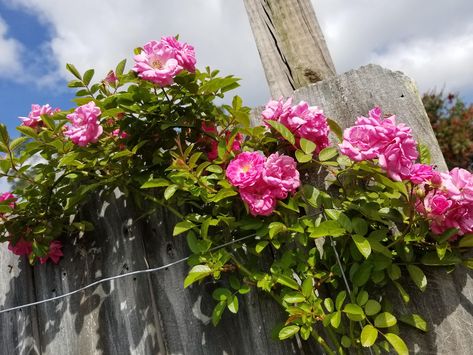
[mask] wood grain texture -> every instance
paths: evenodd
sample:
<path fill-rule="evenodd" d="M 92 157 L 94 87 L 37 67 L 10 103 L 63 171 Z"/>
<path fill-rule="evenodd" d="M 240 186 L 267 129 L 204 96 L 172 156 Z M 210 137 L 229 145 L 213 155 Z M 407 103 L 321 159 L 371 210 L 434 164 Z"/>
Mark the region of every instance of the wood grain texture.
<path fill-rule="evenodd" d="M 335 68 L 325 42 L 322 32 L 318 23 L 310 0 L 244 0 L 245 5 L 258 50 L 260 55 L 271 94 L 274 98 L 291 95 L 294 89 L 335 76 Z"/>

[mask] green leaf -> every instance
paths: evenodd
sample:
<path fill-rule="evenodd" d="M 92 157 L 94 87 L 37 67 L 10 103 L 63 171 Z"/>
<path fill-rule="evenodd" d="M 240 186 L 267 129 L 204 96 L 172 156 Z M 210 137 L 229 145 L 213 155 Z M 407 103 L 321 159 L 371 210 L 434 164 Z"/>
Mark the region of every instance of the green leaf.
<path fill-rule="evenodd" d="M 17 148 L 21 146 L 24 142 L 28 141 L 30 139 L 27 137 L 19 137 L 15 139 L 10 143 L 10 150 L 13 151 Z"/>
<path fill-rule="evenodd" d="M 212 313 L 212 323 L 215 327 L 220 321 L 222 316 L 226 306 L 227 306 L 227 303 L 224 301 L 220 301 L 215 307 Z"/>
<path fill-rule="evenodd" d="M 281 232 L 286 231 L 287 229 L 287 228 L 283 223 L 279 222 L 272 222 L 269 226 L 269 235 L 270 239 L 273 239 L 274 237 L 275 236 Z"/>
<path fill-rule="evenodd" d="M 233 189 L 229 188 L 227 189 L 223 189 L 219 190 L 215 196 L 213 197 L 211 201 L 214 202 L 218 202 L 226 198 L 237 195 L 237 192 Z"/>
<path fill-rule="evenodd" d="M 346 304 L 343 310 L 343 312 L 347 314 L 347 317 L 351 320 L 356 321 L 360 321 L 364 319 L 365 315 L 363 310 L 360 306 L 356 304 L 355 304 L 350 303 Z"/>
<path fill-rule="evenodd" d="M 4 143 L 5 146 L 9 146 L 10 138 L 6 127 L 4 124 L 0 124 L 0 139 L 2 143 Z"/>
<path fill-rule="evenodd" d="M 77 78 L 77 79 L 82 80 L 82 78 L 79 72 L 75 67 L 73 64 L 68 64 L 70 63 L 66 64 L 66 69 Z"/>
<path fill-rule="evenodd" d="M 408 347 L 407 346 L 403 340 L 397 335 L 393 333 L 385 333 L 384 336 L 392 346 L 396 352 L 400 355 L 409 355 Z"/>
<path fill-rule="evenodd" d="M 299 286 L 295 280 L 285 275 L 280 274 L 276 274 L 275 277 L 275 281 L 278 283 L 291 288 L 295 290 L 299 290 Z"/>
<path fill-rule="evenodd" d="M 27 126 L 22 125 L 15 128 L 26 136 L 33 138 L 37 138 L 38 135 L 36 131 L 32 128 L 28 126 Z"/>
<path fill-rule="evenodd" d="M 311 154 L 315 151 L 316 147 L 316 144 L 308 139 L 302 138 L 300 140 L 300 146 L 303 152 L 309 155 L 310 154 Z"/>
<path fill-rule="evenodd" d="M 431 157 L 430 152 L 427 146 L 428 145 L 420 144 L 419 142 L 418 146 L 418 150 L 420 154 L 420 163 L 429 165 L 431 162 Z"/>
<path fill-rule="evenodd" d="M 170 185 L 170 183 L 167 179 L 161 178 L 156 178 L 158 179 L 153 179 L 146 182 L 142 185 L 141 186 L 142 189 L 153 188 L 168 186 Z"/>
<path fill-rule="evenodd" d="M 399 266 L 395 264 L 391 264 L 387 269 L 388 275 L 389 276 L 391 280 L 396 280 L 400 278 L 401 276 L 401 270 Z"/>
<path fill-rule="evenodd" d="M 299 163 L 306 163 L 312 160 L 312 158 L 313 158 L 311 154 L 306 154 L 302 151 L 300 150 L 296 150 L 295 154 L 296 158 Z"/>
<path fill-rule="evenodd" d="M 361 236 L 357 235 L 352 235 L 352 238 L 357 248 L 360 252 L 366 259 L 370 256 L 371 252 L 371 247 L 369 241 L 365 238 Z"/>
<path fill-rule="evenodd" d="M 227 307 L 229 310 L 231 312 L 235 314 L 238 312 L 239 307 L 238 298 L 235 296 L 233 295 L 227 299 Z"/>
<path fill-rule="evenodd" d="M 171 185 L 167 187 L 164 192 L 164 198 L 167 200 L 169 200 L 174 194 L 177 191 L 178 187 L 177 185 Z"/>
<path fill-rule="evenodd" d="M 444 256 L 440 261 L 440 259 L 437 253 L 438 252 L 428 252 L 420 260 L 423 265 L 432 266 L 437 266 L 456 265 L 461 263 L 462 259 L 456 255 L 454 254 L 449 253 Z"/>
<path fill-rule="evenodd" d="M 255 247 L 255 250 L 257 254 L 260 254 L 265 248 L 269 243 L 268 241 L 261 241 L 257 243 Z"/>
<path fill-rule="evenodd" d="M 350 348 L 352 345 L 352 341 L 348 336 L 344 335 L 343 335 L 341 339 L 341 343 L 343 347 L 348 348 Z"/>
<path fill-rule="evenodd" d="M 325 161 L 329 160 L 334 157 L 338 154 L 338 152 L 337 148 L 333 147 L 329 147 L 322 149 L 319 153 L 319 160 L 321 161 Z"/>
<path fill-rule="evenodd" d="M 396 281 L 393 281 L 394 284 L 398 290 L 404 303 L 408 303 L 410 301 L 410 297 L 409 294 L 408 294 L 400 283 Z"/>
<path fill-rule="evenodd" d="M 307 298 L 311 296 L 312 295 L 313 287 L 313 278 L 311 277 L 307 277 L 302 284 L 302 294 Z"/>
<path fill-rule="evenodd" d="M 333 120 L 329 118 L 327 118 L 327 122 L 330 128 L 330 129 L 336 136 L 340 141 L 341 143 L 343 140 L 343 133 L 342 129 L 338 124 L 338 123 Z"/>
<path fill-rule="evenodd" d="M 371 299 L 369 300 L 368 300 L 364 306 L 365 311 L 366 315 L 371 316 L 375 315 L 379 313 L 381 309 L 381 307 L 380 303 L 375 300 Z"/>
<path fill-rule="evenodd" d="M 420 315 L 416 314 L 406 314 L 408 315 L 403 315 L 398 317 L 398 319 L 402 322 L 418 329 L 424 332 L 428 332 L 428 325 L 427 323 Z"/>
<path fill-rule="evenodd" d="M 187 276 L 184 281 L 184 288 L 186 288 L 193 283 L 204 278 L 208 276 L 212 273 L 212 271 L 209 266 L 205 265 L 196 265 L 190 270 L 188 275 Z"/>
<path fill-rule="evenodd" d="M 427 284 L 427 279 L 423 271 L 418 267 L 414 265 L 407 265 L 407 269 L 411 278 L 419 289 L 423 292 L 425 291 Z"/>
<path fill-rule="evenodd" d="M 359 217 L 355 217 L 351 222 L 352 224 L 353 230 L 354 228 L 355 233 L 361 236 L 365 236 L 367 234 L 368 230 L 368 224 L 364 219 Z"/>
<path fill-rule="evenodd" d="M 473 247 L 473 234 L 466 234 L 462 236 L 459 242 L 459 247 L 464 248 L 469 247 Z"/>
<path fill-rule="evenodd" d="M 187 231 L 192 228 L 195 227 L 195 224 L 190 221 L 183 221 L 176 224 L 173 231 L 173 236 L 176 236 Z"/>
<path fill-rule="evenodd" d="M 360 291 L 357 296 L 356 299 L 357 304 L 361 306 L 365 305 L 368 300 L 369 296 L 368 292 L 364 290 L 362 291 Z"/>
<path fill-rule="evenodd" d="M 300 327 L 296 325 L 292 325 L 284 327 L 280 330 L 278 336 L 280 340 L 283 340 L 289 338 L 293 336 L 299 332 Z"/>
<path fill-rule="evenodd" d="M 306 299 L 303 294 L 302 294 L 298 292 L 288 292 L 283 298 L 284 301 L 288 303 L 297 303 L 304 302 Z"/>
<path fill-rule="evenodd" d="M 387 328 L 392 326 L 396 324 L 397 320 L 395 316 L 388 312 L 384 312 L 377 315 L 374 321 L 375 326 L 379 328 Z"/>
<path fill-rule="evenodd" d="M 436 238 L 437 242 L 441 244 L 442 243 L 447 241 L 452 237 L 458 233 L 458 229 L 456 228 L 450 228 L 441 234 L 436 236 Z"/>
<path fill-rule="evenodd" d="M 125 68 L 126 62 L 127 60 L 125 59 L 121 61 L 120 61 L 116 67 L 115 72 L 116 76 L 121 76 L 123 73 Z"/>
<path fill-rule="evenodd" d="M 324 305 L 328 312 L 333 312 L 334 310 L 334 303 L 332 299 L 330 298 L 325 298 L 324 301 Z"/>
<path fill-rule="evenodd" d="M 337 310 L 341 310 L 341 309 L 346 298 L 346 291 L 343 291 L 339 292 L 336 298 L 335 302 L 336 308 Z"/>
<path fill-rule="evenodd" d="M 83 76 L 83 81 L 86 87 L 90 82 L 94 74 L 94 69 L 90 69 L 86 71 Z"/>
<path fill-rule="evenodd" d="M 341 319 L 341 311 L 337 311 L 336 313 L 335 311 L 330 319 L 330 323 L 334 328 L 338 329 L 339 325 L 340 327 Z"/>
<path fill-rule="evenodd" d="M 314 227 L 310 232 L 310 237 L 313 238 L 317 238 L 321 237 L 330 236 L 336 237 L 344 235 L 346 233 L 345 229 L 340 226 L 337 222 L 337 221 L 332 220 L 328 220 L 320 223 L 319 227 Z"/>
<path fill-rule="evenodd" d="M 378 330 L 374 327 L 372 325 L 368 324 L 362 330 L 360 338 L 362 346 L 365 347 L 370 347 L 375 343 L 378 336 Z"/>
<path fill-rule="evenodd" d="M 266 123 L 276 130 L 281 136 L 293 145 L 295 145 L 295 138 L 291 131 L 285 126 L 282 124 L 274 120 L 266 120 L 265 123 Z"/>

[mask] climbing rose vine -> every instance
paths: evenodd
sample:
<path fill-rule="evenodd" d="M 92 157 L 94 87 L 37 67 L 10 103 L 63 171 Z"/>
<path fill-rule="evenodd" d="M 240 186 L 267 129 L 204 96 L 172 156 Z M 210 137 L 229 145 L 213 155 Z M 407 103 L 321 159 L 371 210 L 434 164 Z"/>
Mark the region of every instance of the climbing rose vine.
<path fill-rule="evenodd" d="M 122 61 L 101 80 L 93 83 L 94 69 L 89 69 L 82 74 L 70 63 L 66 67 L 74 77 L 68 86 L 76 89 L 75 107 L 61 110 L 35 104 L 17 128 L 21 136 L 12 140 L 4 125 L 0 125 L 0 175 L 14 184 L 13 190 L 0 196 L 0 241 L 7 243 L 10 251 L 35 263 L 58 262 L 80 233 L 86 239 L 94 225 L 81 217 L 92 199 L 108 199 L 112 192 L 119 190 L 142 211 L 141 224 L 158 208 L 166 208 L 176 216 L 173 235 L 186 239 L 191 255 L 183 287 L 198 287 L 201 280 L 208 278 L 220 279 L 212 295 L 216 301 L 211 321 L 217 326 L 225 310 L 237 314 L 241 297 L 252 290 L 270 293 L 288 315 L 283 323 L 274 325 L 281 340 L 298 335 L 304 340 L 314 339 L 328 353 L 335 354 L 370 346 L 375 353 L 393 350 L 403 355 L 409 351 L 401 336 L 411 327 L 427 332 L 428 325 L 421 315 L 407 313 L 410 297 L 405 287 L 410 282 L 423 292 L 428 285 L 422 266 L 473 267 L 473 261 L 465 254 L 473 245 L 473 174 L 457 167 L 448 172 L 439 171 L 431 164 L 428 149 L 414 139 L 410 128 L 375 107 L 363 116 L 353 118 L 354 125 L 344 131 L 318 107 L 303 101 L 296 103 L 290 98 L 271 99 L 262 111 L 259 125 L 250 126 L 250 111 L 237 96 L 221 105 L 214 102 L 239 85 L 233 76 L 221 77 L 216 69 L 197 70 L 194 47 L 173 37 L 163 37 L 158 41 L 151 41 L 135 51 L 133 69 L 125 71 L 126 61 Z M 398 291 L 406 307 L 393 306 L 389 289 Z"/>

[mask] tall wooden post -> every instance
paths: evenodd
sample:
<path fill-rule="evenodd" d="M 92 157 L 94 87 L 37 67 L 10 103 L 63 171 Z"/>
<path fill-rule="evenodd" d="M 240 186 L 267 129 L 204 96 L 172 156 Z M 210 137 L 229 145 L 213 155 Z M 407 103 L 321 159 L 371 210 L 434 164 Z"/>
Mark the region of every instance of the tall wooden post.
<path fill-rule="evenodd" d="M 271 94 L 275 98 L 282 96 L 290 96 L 295 89 L 335 76 L 335 68 L 313 9 L 310 0 L 244 0 L 246 8 L 259 53 L 262 61 Z"/>

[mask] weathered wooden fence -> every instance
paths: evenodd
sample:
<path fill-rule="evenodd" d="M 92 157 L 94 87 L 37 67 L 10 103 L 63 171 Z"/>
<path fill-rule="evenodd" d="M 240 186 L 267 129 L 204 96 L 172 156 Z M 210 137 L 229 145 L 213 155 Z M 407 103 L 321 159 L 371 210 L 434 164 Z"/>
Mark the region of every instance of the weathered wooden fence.
<path fill-rule="evenodd" d="M 316 344 L 290 340 L 282 342 L 271 339 L 271 329 L 285 317 L 271 299 L 254 291 L 240 299 L 240 310 L 236 316 L 226 314 L 216 329 L 209 323 L 214 302 L 210 295 L 218 283 L 207 281 L 184 290 L 183 281 L 188 268 L 185 262 L 154 273 L 137 275 L 100 285 L 65 299 L 0 315 L 0 354 L 202 354 L 313 354 L 322 353 Z M 74 240 L 65 239 L 65 256 L 59 265 L 29 266 L 26 260 L 16 257 L 2 246 L 0 250 L 0 304 L 5 308 L 54 296 L 79 288 L 100 278 L 163 265 L 179 260 L 189 254 L 184 238 L 170 236 L 175 219 L 163 209 L 146 218 L 139 219 L 139 211 L 123 197 L 117 194 L 106 198 L 97 195 L 83 211 L 85 217 L 95 222 L 96 230 Z M 371 65 L 337 76 L 328 70 L 323 81 L 303 87 L 316 77 L 308 75 L 298 81 L 292 78 L 296 72 L 306 73 L 305 64 L 297 65 L 288 64 L 279 78 L 270 85 L 273 95 L 287 94 L 288 87 L 295 98 L 322 107 L 328 116 L 336 120 L 344 127 L 351 125 L 357 115 L 364 114 L 375 105 L 381 106 L 386 112 L 395 113 L 412 127 L 418 140 L 429 145 L 434 162 L 443 170 L 445 164 L 413 81 L 401 73 Z M 433 330 L 426 336 L 410 329 L 401 328 L 412 350 L 421 354 L 470 354 L 472 349 L 473 317 L 473 290 L 472 273 L 458 269 L 451 274 L 432 273 L 428 290 L 422 295 L 413 289 L 409 309 L 425 315 Z M 253 25 L 263 18 L 254 15 L 263 13 L 267 20 L 285 3 L 296 3 L 304 8 L 310 5 L 308 0 L 273 1 L 245 0 Z M 278 47 L 280 57 L 287 61 L 284 47 Z M 325 56 L 328 67 L 334 68 L 329 57 Z M 307 23 L 307 11 L 299 24 Z M 281 34 L 265 32 L 275 38 Z M 315 29 L 322 37 L 319 27 L 307 26 Z M 287 29 L 280 24 L 273 27 Z"/>

